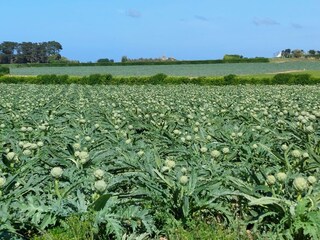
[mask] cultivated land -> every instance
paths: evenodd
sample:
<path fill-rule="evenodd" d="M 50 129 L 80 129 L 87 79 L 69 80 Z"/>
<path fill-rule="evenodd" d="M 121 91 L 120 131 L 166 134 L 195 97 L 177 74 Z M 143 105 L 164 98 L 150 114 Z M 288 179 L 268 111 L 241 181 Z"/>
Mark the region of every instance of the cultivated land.
<path fill-rule="evenodd" d="M 42 85 L 0 84 L 0 149 L 2 156 L 0 163 L 0 236 L 9 236 L 9 231 L 28 236 L 54 230 L 42 239 L 95 239 L 150 239 L 158 239 L 162 236 L 171 239 L 191 239 L 195 236 L 202 239 L 320 239 L 320 171 L 320 86 L 229 86 L 219 87 L 190 85 L 168 86 L 134 86 Z"/>
<path fill-rule="evenodd" d="M 11 67 L 11 75 L 34 75 L 57 74 L 63 74 L 79 76 L 94 74 L 104 74 L 108 73 L 117 76 L 149 76 L 161 73 L 172 76 L 188 76 L 192 77 L 203 76 L 224 76 L 229 74 L 244 75 L 257 75 L 261 76 L 286 72 L 291 72 L 295 73 L 300 72 L 307 73 L 311 73 L 316 76 L 320 76 L 320 61 L 289 61 L 285 62 L 257 63 L 239 63 L 217 64 L 196 64 L 174 65 L 149 65 L 127 66 L 78 66 L 74 67 L 70 66 L 66 67 Z"/>

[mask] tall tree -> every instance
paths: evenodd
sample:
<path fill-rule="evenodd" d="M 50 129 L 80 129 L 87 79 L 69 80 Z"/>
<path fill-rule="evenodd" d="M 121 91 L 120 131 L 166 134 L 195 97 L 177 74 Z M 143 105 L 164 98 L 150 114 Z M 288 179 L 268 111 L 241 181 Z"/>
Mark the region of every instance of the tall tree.
<path fill-rule="evenodd" d="M 59 42 L 54 41 L 50 41 L 48 42 L 47 43 L 47 50 L 48 56 L 56 55 L 59 54 L 62 49 L 63 49 L 62 46 Z"/>
<path fill-rule="evenodd" d="M 290 58 L 291 56 L 291 49 L 286 49 L 282 51 L 282 56 L 286 58 Z"/>
<path fill-rule="evenodd" d="M 33 61 L 34 56 L 33 55 L 33 43 L 31 42 L 23 42 L 20 44 L 21 54 L 23 58 L 24 58 L 26 63 L 32 63 Z"/>
<path fill-rule="evenodd" d="M 59 42 L 53 41 L 43 42 L 38 43 L 28 42 L 17 43 L 13 42 L 4 42 L 0 44 L 0 63 L 45 63 L 49 62 L 49 59 L 53 59 L 57 60 L 61 58 L 60 51 L 62 50 L 62 46 Z"/>
<path fill-rule="evenodd" d="M 13 42 L 5 41 L 0 44 L 0 50 L 3 54 L 12 55 L 15 53 L 16 48 L 18 44 L 19 43 Z"/>
<path fill-rule="evenodd" d="M 308 53 L 309 55 L 314 56 L 316 53 L 316 51 L 314 50 L 309 50 Z"/>
<path fill-rule="evenodd" d="M 304 56 L 304 51 L 300 49 L 296 49 L 292 51 L 292 54 L 294 58 L 302 58 L 300 57 Z"/>
<path fill-rule="evenodd" d="M 128 62 L 128 57 L 126 56 L 122 56 L 121 61 L 122 63 L 127 62 Z"/>
<path fill-rule="evenodd" d="M 0 55 L 1 55 L 0 59 L 0 63 L 12 63 L 14 59 L 14 55 L 16 51 L 16 49 L 18 45 L 19 44 L 15 42 L 5 41 L 0 44 Z"/>

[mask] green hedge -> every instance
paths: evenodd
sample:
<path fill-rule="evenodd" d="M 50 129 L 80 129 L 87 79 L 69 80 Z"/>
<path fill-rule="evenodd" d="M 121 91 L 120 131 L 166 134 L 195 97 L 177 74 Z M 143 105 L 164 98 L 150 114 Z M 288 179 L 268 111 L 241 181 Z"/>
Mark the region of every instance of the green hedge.
<path fill-rule="evenodd" d="M 273 77 L 259 78 L 253 78 L 239 76 L 232 74 L 222 77 L 182 77 L 168 76 L 162 73 L 161 73 L 147 77 L 114 77 L 110 74 L 96 74 L 88 76 L 80 77 L 64 75 L 50 75 L 28 76 L 18 76 L 0 75 L 0 83 L 11 83 L 15 84 L 19 83 L 38 84 L 86 84 L 91 85 L 95 84 L 114 85 L 126 84 L 131 85 L 154 84 L 187 84 L 210 85 L 233 85 L 246 84 L 263 85 L 284 84 L 288 85 L 295 84 L 307 85 L 316 84 L 320 84 L 320 78 L 314 78 L 308 74 L 278 74 Z"/>
<path fill-rule="evenodd" d="M 314 80 L 316 83 L 316 79 L 313 79 L 310 74 L 278 74 L 274 76 L 273 81 L 274 83 L 279 84 L 303 84 L 301 85 L 310 84 L 314 84 Z"/>
<path fill-rule="evenodd" d="M 0 75 L 10 74 L 10 68 L 2 66 L 0 66 Z"/>
<path fill-rule="evenodd" d="M 112 79 L 112 75 L 110 74 L 103 74 L 105 75 L 99 74 L 92 74 L 94 75 L 85 76 L 81 78 L 80 84 L 87 84 L 91 85 L 98 84 L 110 84 Z"/>

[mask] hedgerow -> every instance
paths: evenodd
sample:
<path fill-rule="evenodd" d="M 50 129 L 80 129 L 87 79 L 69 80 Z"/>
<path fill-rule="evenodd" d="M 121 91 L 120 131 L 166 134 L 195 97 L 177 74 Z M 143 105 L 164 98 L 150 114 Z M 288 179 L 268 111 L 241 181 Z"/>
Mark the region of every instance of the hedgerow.
<path fill-rule="evenodd" d="M 94 85 L 98 84 L 107 85 L 119 85 L 123 84 L 130 85 L 135 85 L 150 84 L 154 85 L 179 84 L 216 85 L 241 85 L 245 84 L 260 85 L 273 85 L 278 84 L 291 85 L 295 84 L 306 85 L 320 84 L 320 78 L 313 77 L 309 74 L 294 74 L 284 73 L 269 77 L 259 78 L 243 76 L 239 76 L 232 74 L 221 77 L 210 77 L 204 76 L 194 77 L 168 76 L 162 73 L 160 73 L 155 75 L 146 77 L 147 76 L 141 76 L 123 77 L 113 76 L 110 74 L 95 74 L 81 77 L 79 76 L 55 75 L 19 76 L 0 75 L 0 83 L 11 83 L 16 84 L 16 83 L 39 84 L 83 84 Z"/>
<path fill-rule="evenodd" d="M 5 74 L 3 75 L 8 74 L 10 73 L 10 68 L 6 67 L 0 66 L 0 75 Z"/>

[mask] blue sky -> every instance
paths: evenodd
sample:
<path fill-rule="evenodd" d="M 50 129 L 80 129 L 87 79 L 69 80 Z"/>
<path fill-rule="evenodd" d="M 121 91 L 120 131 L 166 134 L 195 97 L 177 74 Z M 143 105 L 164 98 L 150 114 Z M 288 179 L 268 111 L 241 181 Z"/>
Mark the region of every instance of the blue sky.
<path fill-rule="evenodd" d="M 95 61 L 100 58 L 111 58 L 119 61 L 124 54 L 130 58 L 154 58 L 164 56 L 180 59 L 217 59 L 222 58 L 224 54 L 239 54 L 249 57 L 261 56 L 272 57 L 274 53 L 286 48 L 308 50 L 313 49 L 320 50 L 320 0 L 190 0 L 86 0 L 0 0 L 2 21 L 0 36 L 0 41 L 12 41 L 21 42 L 25 41 L 38 42 L 54 40 L 60 42 L 63 47 L 62 55 L 68 58 L 83 61 Z"/>

